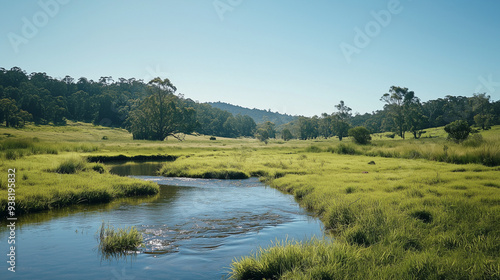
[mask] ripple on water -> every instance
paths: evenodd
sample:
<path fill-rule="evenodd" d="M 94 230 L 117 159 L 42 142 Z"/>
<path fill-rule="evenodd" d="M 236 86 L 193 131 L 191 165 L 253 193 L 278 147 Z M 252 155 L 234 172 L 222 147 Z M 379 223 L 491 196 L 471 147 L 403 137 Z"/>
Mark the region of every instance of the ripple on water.
<path fill-rule="evenodd" d="M 273 226 L 287 222 L 291 222 L 292 218 L 274 213 L 270 212 L 266 212 L 262 214 L 256 214 L 248 213 L 234 217 L 222 218 L 192 218 L 183 223 L 170 225 L 142 225 L 142 229 L 145 245 L 144 253 L 174 253 L 178 252 L 180 246 L 188 248 L 192 250 L 210 250 L 215 249 L 224 244 L 224 238 L 234 235 L 243 234 L 250 232 L 257 232 L 266 227 Z"/>

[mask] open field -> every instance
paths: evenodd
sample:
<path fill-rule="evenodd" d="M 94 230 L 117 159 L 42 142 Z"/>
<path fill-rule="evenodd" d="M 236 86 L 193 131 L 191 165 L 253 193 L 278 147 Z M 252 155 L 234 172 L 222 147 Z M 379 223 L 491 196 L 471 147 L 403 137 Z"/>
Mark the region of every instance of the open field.
<path fill-rule="evenodd" d="M 208 136 L 187 136 L 184 142 L 171 139 L 165 142 L 133 141 L 131 135 L 122 129 L 103 128 L 81 123 L 73 123 L 66 127 L 28 126 L 22 129 L 0 129 L 0 154 L 3 173 L 0 190 L 0 208 L 5 214 L 7 192 L 6 169 L 16 168 L 16 203 L 21 208 L 15 210 L 27 213 L 76 204 L 106 202 L 118 197 L 155 193 L 159 190 L 154 184 L 108 174 L 100 163 L 88 163 L 84 159 L 89 156 L 147 156 L 168 155 L 177 157 L 176 161 L 164 162 L 161 175 L 209 178 L 243 178 L 256 175 L 273 187 L 293 195 L 301 205 L 318 215 L 334 238 L 334 242 L 319 240 L 297 244 L 277 244 L 273 247 L 262 249 L 254 255 L 235 261 L 232 266 L 234 279 L 500 279 L 500 152 L 500 126 L 481 132 L 482 138 L 460 144 L 449 142 L 441 128 L 426 130 L 432 138 L 412 139 L 392 139 L 374 134 L 372 144 L 364 146 L 357 145 L 346 139 L 340 143 L 337 139 L 297 140 L 288 141 L 272 140 L 267 145 L 250 138 L 208 140 Z"/>

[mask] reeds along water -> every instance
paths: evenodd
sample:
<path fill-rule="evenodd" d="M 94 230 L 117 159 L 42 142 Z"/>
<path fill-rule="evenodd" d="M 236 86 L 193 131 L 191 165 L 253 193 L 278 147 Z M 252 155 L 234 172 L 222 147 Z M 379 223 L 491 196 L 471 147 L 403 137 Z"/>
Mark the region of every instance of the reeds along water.
<path fill-rule="evenodd" d="M 119 257 L 127 254 L 131 252 L 136 252 L 143 243 L 143 238 L 141 233 L 134 227 L 124 228 L 116 228 L 110 225 L 103 222 L 99 230 L 98 238 L 99 244 L 99 250 L 104 258 L 108 258 Z"/>

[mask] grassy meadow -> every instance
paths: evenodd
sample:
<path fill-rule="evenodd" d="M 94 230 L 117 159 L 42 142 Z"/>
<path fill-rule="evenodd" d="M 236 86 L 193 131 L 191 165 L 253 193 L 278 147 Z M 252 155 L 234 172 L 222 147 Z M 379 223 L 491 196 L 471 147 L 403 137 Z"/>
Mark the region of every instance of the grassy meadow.
<path fill-rule="evenodd" d="M 99 156 L 175 156 L 177 160 L 164 163 L 160 175 L 205 178 L 236 178 L 259 177 L 269 185 L 294 196 L 301 206 L 311 211 L 321 219 L 335 241 L 315 240 L 299 243 L 284 242 L 268 248 L 262 248 L 247 257 L 235 260 L 231 266 L 231 278 L 239 279 L 500 279 L 500 163 L 500 126 L 481 132 L 460 144 L 448 141 L 442 128 L 429 129 L 421 140 L 389 138 L 384 134 L 373 135 L 372 143 L 364 146 L 355 144 L 348 138 L 341 142 L 337 139 L 297 140 L 286 141 L 272 140 L 266 144 L 250 138 L 209 140 L 208 136 L 187 136 L 183 143 L 171 138 L 164 142 L 134 141 L 126 130 L 106 128 L 80 123 L 70 123 L 66 127 L 28 126 L 22 129 L 0 128 L 0 151 L 1 165 L 5 175 L 0 182 L 0 209 L 5 213 L 7 202 L 7 168 L 16 168 L 16 213 L 29 213 L 77 204 L 107 202 L 119 197 L 155 194 L 159 189 L 155 184 L 109 174 L 102 163 L 89 163 L 85 158 Z"/>

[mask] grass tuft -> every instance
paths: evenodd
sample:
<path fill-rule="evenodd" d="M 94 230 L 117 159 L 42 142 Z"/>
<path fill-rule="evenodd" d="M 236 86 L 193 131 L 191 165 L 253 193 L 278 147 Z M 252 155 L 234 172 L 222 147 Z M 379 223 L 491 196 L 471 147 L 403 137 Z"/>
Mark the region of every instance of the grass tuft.
<path fill-rule="evenodd" d="M 125 254 L 130 251 L 136 251 L 143 243 L 143 236 L 139 233 L 135 227 L 133 227 L 122 229 L 117 229 L 112 226 L 107 225 L 103 222 L 100 228 L 98 237 L 99 245 L 99 249 L 103 255 L 108 256 L 114 256 L 122 254 Z"/>
<path fill-rule="evenodd" d="M 72 157 L 68 158 L 63 161 L 59 165 L 55 170 L 56 173 L 65 174 L 74 174 L 80 171 L 82 171 L 86 169 L 87 161 L 81 157 L 75 156 Z"/>

